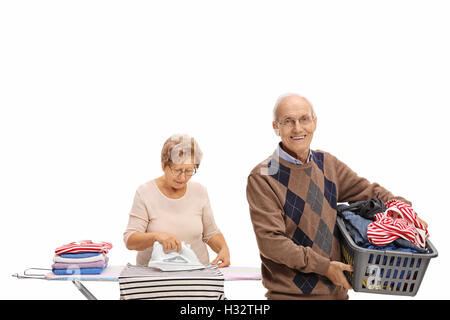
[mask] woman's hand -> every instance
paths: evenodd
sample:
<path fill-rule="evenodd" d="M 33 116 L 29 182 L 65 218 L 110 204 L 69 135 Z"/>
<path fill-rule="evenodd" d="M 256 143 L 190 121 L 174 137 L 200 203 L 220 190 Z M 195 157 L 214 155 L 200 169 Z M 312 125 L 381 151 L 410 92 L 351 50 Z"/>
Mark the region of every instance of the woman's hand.
<path fill-rule="evenodd" d="M 175 250 L 180 253 L 182 245 L 180 240 L 179 239 L 176 235 L 164 232 L 155 232 L 155 241 L 158 241 L 163 247 L 164 252 L 166 252 L 166 253 L 170 251 Z"/>
<path fill-rule="evenodd" d="M 211 263 L 211 264 L 218 265 L 218 267 L 226 267 L 230 265 L 230 255 L 228 247 L 224 247 L 226 248 L 222 248 L 218 253 L 217 256 Z"/>
<path fill-rule="evenodd" d="M 208 241 L 207 243 L 211 248 L 213 251 L 217 253 L 217 257 L 210 263 L 216 265 L 218 264 L 218 267 L 225 267 L 230 265 L 230 256 L 229 249 L 227 245 L 224 237 L 222 233 L 217 233 L 211 237 Z"/>

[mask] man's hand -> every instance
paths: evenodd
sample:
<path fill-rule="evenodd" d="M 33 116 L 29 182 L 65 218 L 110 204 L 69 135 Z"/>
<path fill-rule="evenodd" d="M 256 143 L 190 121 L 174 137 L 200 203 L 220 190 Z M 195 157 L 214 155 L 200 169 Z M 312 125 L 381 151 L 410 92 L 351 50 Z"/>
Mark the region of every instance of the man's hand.
<path fill-rule="evenodd" d="M 346 289 L 348 290 L 352 289 L 343 272 L 344 270 L 352 272 L 354 268 L 350 265 L 346 264 L 336 261 L 331 261 L 327 273 L 324 275 L 334 284 L 338 286 L 342 286 Z"/>

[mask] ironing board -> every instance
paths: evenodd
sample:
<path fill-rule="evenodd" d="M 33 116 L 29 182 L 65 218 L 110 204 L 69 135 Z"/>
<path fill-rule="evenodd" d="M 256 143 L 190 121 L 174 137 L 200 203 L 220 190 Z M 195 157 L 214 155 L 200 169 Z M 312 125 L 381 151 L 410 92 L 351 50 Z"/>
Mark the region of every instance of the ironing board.
<path fill-rule="evenodd" d="M 21 276 L 18 273 L 11 275 L 20 279 L 38 279 L 54 281 L 56 280 L 63 281 L 71 281 L 82 294 L 89 300 L 97 300 L 95 296 L 80 282 L 83 281 L 101 281 L 118 282 L 120 273 L 126 266 L 108 266 L 101 274 L 91 275 L 55 275 L 50 269 L 38 268 L 30 268 L 25 270 Z M 224 277 L 224 281 L 253 280 L 261 280 L 260 268 L 256 267 L 228 266 L 230 267 L 219 268 Z M 39 273 L 31 273 L 31 270 L 39 270 Z"/>

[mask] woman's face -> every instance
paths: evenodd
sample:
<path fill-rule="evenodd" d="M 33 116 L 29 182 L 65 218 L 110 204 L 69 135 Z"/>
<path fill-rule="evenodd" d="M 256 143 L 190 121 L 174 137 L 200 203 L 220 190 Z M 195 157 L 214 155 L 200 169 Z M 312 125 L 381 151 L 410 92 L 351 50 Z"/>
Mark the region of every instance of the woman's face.
<path fill-rule="evenodd" d="M 180 164 L 169 163 L 165 168 L 163 168 L 164 172 L 164 176 L 166 181 L 169 186 L 175 189 L 181 189 L 185 188 L 187 183 L 195 172 L 196 171 L 196 167 L 193 163 L 189 162 L 184 163 Z"/>

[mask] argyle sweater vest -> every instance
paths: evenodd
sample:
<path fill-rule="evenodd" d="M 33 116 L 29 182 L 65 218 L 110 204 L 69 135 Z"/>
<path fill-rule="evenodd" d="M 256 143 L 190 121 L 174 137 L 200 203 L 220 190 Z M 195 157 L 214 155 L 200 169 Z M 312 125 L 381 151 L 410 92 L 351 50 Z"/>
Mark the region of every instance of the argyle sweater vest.
<path fill-rule="evenodd" d="M 400 197 L 395 197 L 388 191 L 376 183 L 370 183 L 367 179 L 360 177 L 347 166 L 329 153 L 317 150 L 313 152 L 312 161 L 302 165 L 291 164 L 281 158 L 275 153 L 254 168 L 248 177 L 247 194 L 251 219 L 260 253 L 263 285 L 268 289 L 266 297 L 270 299 L 300 299 L 304 298 L 325 299 L 348 299 L 346 291 L 343 287 L 336 287 L 325 275 L 331 261 L 341 261 L 336 215 L 337 203 L 368 199 L 377 197 L 385 201 L 393 198 L 407 201 Z"/>

